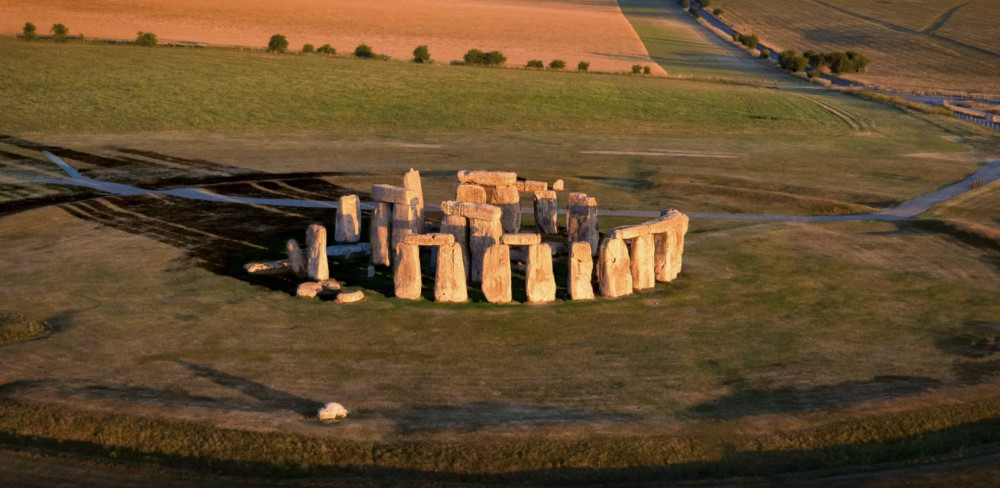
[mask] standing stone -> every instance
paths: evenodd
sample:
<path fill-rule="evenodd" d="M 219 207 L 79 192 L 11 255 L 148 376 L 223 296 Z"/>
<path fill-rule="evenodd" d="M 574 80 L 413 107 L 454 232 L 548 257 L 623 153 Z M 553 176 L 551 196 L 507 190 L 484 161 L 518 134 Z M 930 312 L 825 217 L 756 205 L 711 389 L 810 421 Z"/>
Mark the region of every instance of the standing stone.
<path fill-rule="evenodd" d="M 598 222 L 598 207 L 596 199 L 592 197 L 589 197 L 587 203 L 587 218 L 586 216 L 587 227 L 585 235 L 581 236 L 586 238 L 580 240 L 585 240 L 590 243 L 592 251 L 592 256 L 597 256 L 599 248 L 600 236 Z"/>
<path fill-rule="evenodd" d="M 633 289 L 638 290 L 653 288 L 656 284 L 654 259 L 655 249 L 654 239 L 652 235 L 642 235 L 632 239 L 631 244 L 630 264 L 633 283 Z"/>
<path fill-rule="evenodd" d="M 384 202 L 377 202 L 371 217 L 370 227 L 371 261 L 372 265 L 389 266 L 391 263 L 390 231 L 393 208 L 393 204 Z"/>
<path fill-rule="evenodd" d="M 556 296 L 556 284 L 552 267 L 552 252 L 546 244 L 534 244 L 527 247 L 528 256 L 525 275 L 527 303 L 544 303 L 554 301 Z"/>
<path fill-rule="evenodd" d="M 326 230 L 323 226 L 316 224 L 311 224 L 307 230 L 306 237 L 306 241 L 308 248 L 308 260 L 307 264 L 308 274 L 311 279 L 320 281 L 329 279 L 329 269 L 327 257 L 327 239 Z"/>
<path fill-rule="evenodd" d="M 501 220 L 502 228 L 505 233 L 515 233 L 520 230 L 521 220 L 520 194 L 516 185 L 496 186 L 489 197 L 488 203 L 495 205 L 501 208 L 502 215 Z"/>
<path fill-rule="evenodd" d="M 394 262 L 394 284 L 395 296 L 403 299 L 418 300 L 421 295 L 421 270 L 419 254 L 419 246 L 401 243 L 396 246 L 395 253 L 397 258 Z"/>
<path fill-rule="evenodd" d="M 399 251 L 398 245 L 404 242 L 407 236 L 413 234 L 414 207 L 410 204 L 405 204 L 395 203 L 393 207 L 391 234 L 391 243 L 392 249 Z M 393 255 L 393 260 L 397 257 Z"/>
<path fill-rule="evenodd" d="M 561 179 L 557 179 L 551 186 L 551 190 L 558 192 L 560 192 L 564 190 L 564 181 Z"/>
<path fill-rule="evenodd" d="M 587 198 L 586 194 L 578 192 L 570 192 L 567 197 L 566 228 L 569 242 L 577 242 L 583 240 L 589 242 L 585 239 L 580 239 L 581 233 L 581 228 L 585 222 L 585 218 L 587 214 Z"/>
<path fill-rule="evenodd" d="M 300 247 L 295 239 L 290 239 L 286 244 L 286 248 L 288 255 L 290 268 L 297 277 L 302 278 L 308 276 L 308 272 L 304 258 L 304 255 Z"/>
<path fill-rule="evenodd" d="M 468 221 L 465 217 L 449 215 L 444 215 L 442 219 L 440 232 L 451 234 L 455 237 L 455 243 L 460 246 L 463 258 L 465 278 L 469 281 L 470 275 L 470 257 L 468 233 Z"/>
<path fill-rule="evenodd" d="M 456 201 L 460 202 L 485 204 L 487 201 L 487 194 L 485 189 L 479 185 L 471 184 L 459 184 L 456 191 Z"/>
<path fill-rule="evenodd" d="M 483 264 L 484 256 L 488 248 L 499 243 L 499 238 L 503 234 L 500 218 L 487 220 L 479 219 L 469 219 L 469 225 L 470 231 L 469 242 L 470 252 L 472 261 L 470 267 L 470 280 L 475 283 L 482 282 Z"/>
<path fill-rule="evenodd" d="M 357 195 L 347 195 L 339 198 L 339 203 L 336 214 L 335 229 L 335 242 L 346 243 L 354 243 L 360 241 L 360 207 Z"/>
<path fill-rule="evenodd" d="M 577 242 L 571 245 L 568 274 L 568 291 L 569 295 L 572 300 L 588 300 L 594 298 L 594 293 L 592 281 L 593 275 L 593 260 L 589 243 Z"/>
<path fill-rule="evenodd" d="M 684 240 L 684 236 L 688 230 L 689 220 L 688 216 L 676 210 L 670 209 L 663 212 L 659 220 L 651 222 L 655 229 L 654 239 L 655 243 L 655 255 L 654 259 L 655 279 L 661 282 L 668 282 L 674 280 L 681 271 Z"/>
<path fill-rule="evenodd" d="M 457 242 L 440 246 L 438 252 L 434 294 L 436 302 L 465 302 L 468 298 L 468 294 L 465 272 L 466 267 L 464 263 L 462 248 Z"/>
<path fill-rule="evenodd" d="M 600 254 L 598 266 L 599 288 L 602 296 L 614 298 L 632 294 L 633 287 L 628 250 L 624 240 L 615 238 L 606 238 L 600 246 Z"/>
<path fill-rule="evenodd" d="M 555 191 L 537 191 L 533 193 L 534 213 L 536 228 L 540 234 L 553 235 L 558 233 L 557 222 L 557 211 L 558 205 Z"/>
<path fill-rule="evenodd" d="M 424 201 L 420 176 L 420 172 L 411 168 L 408 172 L 404 174 L 403 181 L 403 187 L 414 192 L 416 199 L 414 211 L 415 215 L 412 228 L 414 233 L 422 233 L 424 226 Z"/>
<path fill-rule="evenodd" d="M 496 304 L 502 304 L 509 303 L 512 299 L 510 257 L 510 250 L 508 245 L 496 244 L 489 247 L 484 254 L 482 265 L 482 290 L 488 302 Z"/>

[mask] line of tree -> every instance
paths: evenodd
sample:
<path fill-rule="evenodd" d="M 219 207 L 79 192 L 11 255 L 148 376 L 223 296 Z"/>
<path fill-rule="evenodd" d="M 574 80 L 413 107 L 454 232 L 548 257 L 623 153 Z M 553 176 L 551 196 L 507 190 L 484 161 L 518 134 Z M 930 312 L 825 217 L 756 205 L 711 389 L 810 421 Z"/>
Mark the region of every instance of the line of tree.
<path fill-rule="evenodd" d="M 50 28 L 51 38 L 55 43 L 66 43 L 69 39 L 69 30 L 63 23 L 56 23 Z M 21 38 L 26 41 L 34 41 L 39 39 L 39 36 L 37 32 L 37 26 L 31 22 L 27 22 L 23 25 Z M 77 40 L 83 41 L 85 36 L 81 33 L 76 36 Z"/>
<path fill-rule="evenodd" d="M 743 45 L 750 49 L 755 49 L 759 42 L 759 37 L 755 34 L 743 34 L 735 33 L 731 36 L 734 42 L 738 42 Z"/>
<path fill-rule="evenodd" d="M 808 59 L 810 67 L 814 69 L 821 69 L 826 68 L 835 73 L 854 73 L 864 71 L 870 62 L 868 58 L 862 54 L 854 51 L 823 53 L 818 53 L 811 51 L 807 51 L 802 55 Z"/>
<path fill-rule="evenodd" d="M 496 51 L 484 52 L 478 49 L 470 49 L 463 57 L 464 63 L 470 65 L 493 66 L 502 66 L 506 63 L 507 59 L 500 51 Z"/>

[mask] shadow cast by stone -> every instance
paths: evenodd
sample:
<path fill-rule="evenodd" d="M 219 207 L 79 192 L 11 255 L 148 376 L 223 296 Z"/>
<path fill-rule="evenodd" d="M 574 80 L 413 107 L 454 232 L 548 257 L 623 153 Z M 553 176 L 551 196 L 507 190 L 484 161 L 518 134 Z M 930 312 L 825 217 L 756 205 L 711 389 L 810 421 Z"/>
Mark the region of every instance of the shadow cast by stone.
<path fill-rule="evenodd" d="M 238 376 L 232 375 L 201 365 L 178 360 L 176 362 L 197 376 L 208 380 L 221 386 L 235 390 L 260 402 L 260 406 L 269 410 L 290 410 L 305 416 L 314 415 L 323 404 L 319 402 L 291 394 Z"/>

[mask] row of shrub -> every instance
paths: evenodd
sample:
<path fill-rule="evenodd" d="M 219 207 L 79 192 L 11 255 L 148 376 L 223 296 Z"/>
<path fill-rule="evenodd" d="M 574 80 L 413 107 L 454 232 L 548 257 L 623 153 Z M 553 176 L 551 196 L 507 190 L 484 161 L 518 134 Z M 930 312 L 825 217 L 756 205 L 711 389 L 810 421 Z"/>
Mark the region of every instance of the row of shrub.
<path fill-rule="evenodd" d="M 529 60 L 526 64 L 526 68 L 533 69 L 545 69 L 544 61 L 535 59 L 536 60 Z M 555 59 L 549 63 L 548 68 L 556 70 L 561 70 L 566 68 L 566 62 L 559 59 Z M 577 71 L 584 72 L 588 71 L 590 66 L 589 62 L 584 61 L 580 61 L 577 66 Z"/>
<path fill-rule="evenodd" d="M 834 73 L 853 73 L 862 71 L 866 68 L 870 61 L 867 57 L 854 51 L 825 53 L 819 53 L 808 51 L 799 56 L 794 50 L 786 50 L 780 54 L 779 63 L 783 69 L 794 72 L 798 72 L 810 68 L 809 74 L 813 77 L 817 76 L 824 68 Z"/>
<path fill-rule="evenodd" d="M 50 28 L 51 38 L 55 43 L 66 43 L 69 39 L 69 30 L 63 23 L 56 23 Z M 30 22 L 26 22 L 23 28 L 21 36 L 23 40 L 30 41 L 34 41 L 40 38 L 37 31 L 37 26 Z M 83 41 L 85 36 L 81 33 L 76 36 L 77 40 Z"/>

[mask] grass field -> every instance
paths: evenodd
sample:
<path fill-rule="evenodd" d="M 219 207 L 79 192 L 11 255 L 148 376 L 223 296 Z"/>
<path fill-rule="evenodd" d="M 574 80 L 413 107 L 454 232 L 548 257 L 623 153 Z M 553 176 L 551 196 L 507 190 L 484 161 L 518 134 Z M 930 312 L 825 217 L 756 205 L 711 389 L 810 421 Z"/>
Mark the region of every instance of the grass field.
<path fill-rule="evenodd" d="M 803 1 L 783 0 L 757 4 L 728 0 L 720 0 L 712 5 L 725 9 L 723 20 L 742 32 L 755 32 L 764 43 L 780 50 L 791 49 L 800 53 L 809 50 L 821 52 L 851 50 L 862 52 L 872 60 L 865 73 L 851 74 L 848 78 L 904 91 L 927 92 L 935 91 L 995 95 L 1000 93 L 1000 51 L 996 51 L 994 39 L 976 26 L 997 23 L 997 9 L 988 2 L 972 2 L 962 6 L 939 27 L 934 23 L 960 2 L 909 1 L 889 2 L 859 2 L 848 0 L 831 1 L 813 0 Z"/>
<path fill-rule="evenodd" d="M 5 38 L 0 90 L 0 249 L 14 258 L 5 263 L 0 309 L 48 322 L 53 332 L 42 340 L 0 346 L 0 442 L 230 474 L 357 477 L 352 481 L 511 484 L 771 477 L 786 472 L 834 473 L 867 465 L 918 463 L 995 450 L 1000 398 L 996 392 L 1000 253 L 920 222 L 775 223 L 692 221 L 681 278 L 624 299 L 489 307 L 473 289 L 471 303 L 446 305 L 393 299 L 388 271 L 368 280 L 363 262 L 334 262 L 332 273 L 350 289 L 364 289 L 367 301 L 352 307 L 295 298 L 288 278 L 247 276 L 240 268 L 245 261 L 280 258 L 284 242 L 316 220 L 331 225 L 332 211 L 197 202 L 159 195 L 104 197 L 36 181 L 60 175 L 38 152 L 48 147 L 89 177 L 151 189 L 203 186 L 223 194 L 324 199 L 367 191 L 372 183 L 396 183 L 407 168 L 421 169 L 428 202 L 449 198 L 459 168 L 506 169 L 596 195 L 603 209 L 622 209 L 821 214 L 871 211 L 901 202 L 963 177 L 998 153 L 997 135 L 951 118 L 905 111 L 842 94 L 639 77 L 432 66 L 215 50 L 141 49 L 121 46 L 30 44 Z M 342 402 L 354 415 L 333 426 L 310 419 L 313 409 L 328 401 Z M 990 186 L 955 204 L 989 218 Z M 523 276 L 515 275 L 515 300 L 524 301 Z M 637 220 L 602 218 L 601 229 Z"/>

